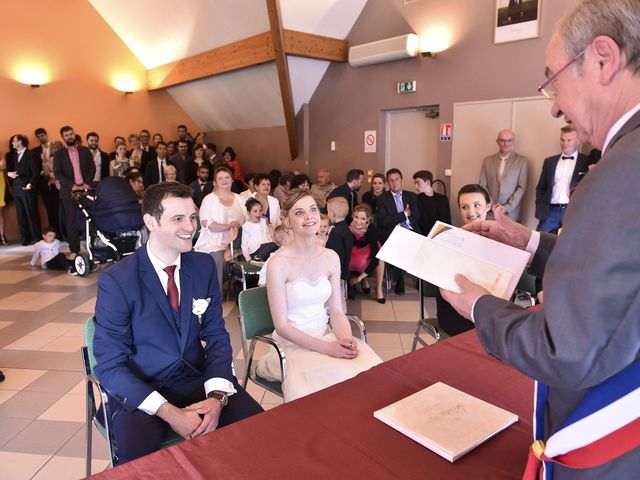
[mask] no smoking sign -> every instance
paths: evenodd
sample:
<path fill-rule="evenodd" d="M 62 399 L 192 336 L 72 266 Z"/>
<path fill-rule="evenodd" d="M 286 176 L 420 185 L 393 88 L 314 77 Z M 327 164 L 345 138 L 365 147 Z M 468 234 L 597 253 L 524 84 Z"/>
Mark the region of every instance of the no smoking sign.
<path fill-rule="evenodd" d="M 364 132 L 364 153 L 376 153 L 377 135 L 375 130 L 369 130 Z"/>

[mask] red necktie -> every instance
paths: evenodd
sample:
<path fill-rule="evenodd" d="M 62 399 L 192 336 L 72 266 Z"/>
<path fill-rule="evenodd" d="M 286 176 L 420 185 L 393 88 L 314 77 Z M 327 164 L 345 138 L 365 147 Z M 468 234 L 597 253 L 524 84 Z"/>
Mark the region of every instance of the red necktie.
<path fill-rule="evenodd" d="M 174 279 L 174 273 L 177 265 L 171 265 L 162 269 L 168 274 L 167 293 L 167 297 L 173 309 L 177 312 L 179 312 L 179 296 L 177 286 Z"/>

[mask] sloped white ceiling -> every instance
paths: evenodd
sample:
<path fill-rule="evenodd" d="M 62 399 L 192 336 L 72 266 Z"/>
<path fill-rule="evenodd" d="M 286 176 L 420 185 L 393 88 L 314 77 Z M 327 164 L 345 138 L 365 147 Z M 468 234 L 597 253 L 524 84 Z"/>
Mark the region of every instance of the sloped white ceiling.
<path fill-rule="evenodd" d="M 90 0 L 92 5 L 147 69 L 149 69 L 270 30 L 266 0 Z M 275 63 L 270 63 L 167 88 L 168 92 L 203 131 L 226 130 L 279 126 L 285 123 Z M 360 14 L 367 0 L 280 0 L 283 28 L 345 39 Z M 311 99 L 330 62 L 288 56 L 289 69 L 295 111 Z"/>

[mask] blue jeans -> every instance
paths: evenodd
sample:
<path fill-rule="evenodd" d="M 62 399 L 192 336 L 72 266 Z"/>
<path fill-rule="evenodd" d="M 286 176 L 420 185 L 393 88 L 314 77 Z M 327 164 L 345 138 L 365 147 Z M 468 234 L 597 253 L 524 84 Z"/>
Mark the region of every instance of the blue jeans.
<path fill-rule="evenodd" d="M 545 232 L 551 232 L 558 229 L 562 226 L 566 207 L 556 206 L 550 205 L 548 212 L 545 218 L 539 223 L 538 227 L 538 231 Z"/>

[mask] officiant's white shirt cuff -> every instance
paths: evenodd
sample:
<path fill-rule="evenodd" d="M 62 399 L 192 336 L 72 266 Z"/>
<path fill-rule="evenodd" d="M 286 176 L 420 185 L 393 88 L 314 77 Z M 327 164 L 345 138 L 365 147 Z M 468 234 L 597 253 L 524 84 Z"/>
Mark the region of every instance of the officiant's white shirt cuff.
<path fill-rule="evenodd" d="M 150 394 L 149 394 L 137 408 L 150 415 L 155 415 L 160 407 L 168 401 L 158 392 L 154 391 Z"/>
<path fill-rule="evenodd" d="M 227 393 L 232 396 L 236 391 L 233 385 L 233 383 L 224 378 L 211 378 L 204 383 L 205 392 L 207 395 L 212 391 L 222 391 Z"/>
<path fill-rule="evenodd" d="M 527 265 L 527 267 L 531 265 L 535 254 L 539 246 L 540 240 L 540 231 L 533 231 L 531 236 L 525 249 L 531 256 Z"/>

